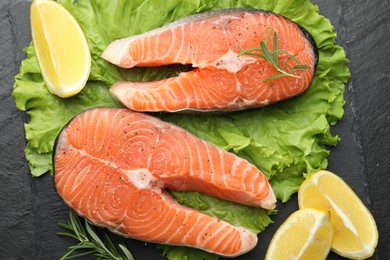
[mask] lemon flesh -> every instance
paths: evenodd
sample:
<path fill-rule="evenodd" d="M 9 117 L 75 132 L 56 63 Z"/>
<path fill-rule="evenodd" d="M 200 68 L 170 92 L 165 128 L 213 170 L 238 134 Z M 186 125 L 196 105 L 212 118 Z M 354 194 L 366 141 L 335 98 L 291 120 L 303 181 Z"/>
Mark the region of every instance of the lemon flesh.
<path fill-rule="evenodd" d="M 339 177 L 332 173 L 327 171 L 320 171 L 313 174 L 303 182 L 298 192 L 298 203 L 300 209 L 307 208 L 313 208 L 330 211 L 330 222 L 332 223 L 334 231 L 334 236 L 332 244 L 332 250 L 342 256 L 353 259 L 364 259 L 370 257 L 374 252 L 378 242 L 378 233 L 375 221 L 371 214 L 362 202 L 349 186 Z"/>
<path fill-rule="evenodd" d="M 84 34 L 79 25 L 70 13 L 62 6 L 55 1 L 47 0 L 34 0 L 31 5 L 30 14 L 33 43 L 43 78 L 50 92 L 64 98 L 72 96 L 80 92 L 88 79 L 91 65 L 91 57 L 89 47 Z"/>
<path fill-rule="evenodd" d="M 330 250 L 333 234 L 332 226 L 329 221 L 329 212 L 313 209 L 303 209 L 295 212 L 287 218 L 285 222 L 279 227 L 272 239 L 267 251 L 265 259 L 268 260 L 276 260 L 293 259 L 310 260 L 325 259 Z"/>

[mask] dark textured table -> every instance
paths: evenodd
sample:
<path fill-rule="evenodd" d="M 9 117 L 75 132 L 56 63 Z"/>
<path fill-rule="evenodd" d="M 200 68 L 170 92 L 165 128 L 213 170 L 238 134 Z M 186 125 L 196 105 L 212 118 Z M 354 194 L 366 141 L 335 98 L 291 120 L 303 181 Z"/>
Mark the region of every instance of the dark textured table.
<path fill-rule="evenodd" d="M 340 175 L 355 191 L 371 211 L 377 222 L 379 233 L 379 244 L 373 259 L 390 259 L 390 98 L 390 1 L 342 0 L 316 0 L 322 14 L 331 20 L 338 34 L 337 42 L 346 49 L 352 76 L 346 87 L 345 97 L 346 101 L 344 118 L 332 129 L 332 133 L 341 136 L 341 142 L 330 152 L 328 169 Z M 25 113 L 17 110 L 11 94 L 14 82 L 14 77 L 18 72 L 21 60 L 25 57 L 22 49 L 31 42 L 29 16 L 30 2 L 25 0 L 0 0 L 0 154 L 0 259 L 58 259 L 74 241 L 57 236 L 55 233 L 61 230 L 56 223 L 67 221 L 68 208 L 60 201 L 53 187 L 52 178 L 49 174 L 37 179 L 31 178 L 24 154 L 25 140 L 23 124 L 29 120 Z M 272 235 L 283 220 L 297 208 L 296 195 L 286 204 L 281 206 L 278 214 L 272 219 L 276 222 L 260 235 L 260 244 L 256 249 L 239 259 L 262 259 Z M 160 255 L 154 246 L 137 241 L 127 241 L 136 259 L 161 259 Z M 327 259 L 343 259 L 332 252 Z"/>

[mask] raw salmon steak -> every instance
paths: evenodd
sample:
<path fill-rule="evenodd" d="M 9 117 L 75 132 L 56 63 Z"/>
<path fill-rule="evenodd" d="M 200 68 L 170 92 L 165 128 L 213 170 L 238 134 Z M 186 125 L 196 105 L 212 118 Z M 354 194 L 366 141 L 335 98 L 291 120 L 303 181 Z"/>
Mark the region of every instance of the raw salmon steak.
<path fill-rule="evenodd" d="M 221 110 L 237 110 L 263 106 L 298 95 L 309 87 L 313 79 L 317 63 L 318 51 L 315 43 L 311 36 L 301 27 L 287 18 L 274 13 L 249 9 L 227 9 L 217 11 L 198 14 L 184 18 L 158 29 L 112 42 L 102 55 L 104 59 L 118 66 L 125 68 L 131 68 L 135 66 L 156 66 L 172 64 L 192 64 L 193 70 L 181 73 L 177 76 L 157 81 L 147 82 L 132 82 L 120 81 L 115 83 L 111 88 L 111 94 L 126 107 L 138 111 L 167 111 L 172 112 L 184 110 L 206 111 Z M 274 39 L 277 44 L 278 54 L 278 66 L 286 71 L 297 65 L 306 65 L 306 69 L 290 72 L 295 76 L 274 77 L 281 73 L 266 59 L 247 54 L 239 55 L 242 50 L 248 50 L 252 48 L 259 48 L 260 42 L 267 42 L 266 48 L 272 53 L 274 49 Z M 264 55 L 264 53 L 253 50 L 254 54 Z"/>
<path fill-rule="evenodd" d="M 82 113 L 74 118 L 61 132 L 57 138 L 53 160 L 55 186 L 59 194 L 70 207 L 96 225 L 103 226 L 121 235 L 145 241 L 194 247 L 225 256 L 237 256 L 250 250 L 258 243 L 256 234 L 242 227 L 238 227 L 179 204 L 166 190 L 187 191 L 198 191 L 223 199 L 247 205 L 271 209 L 275 207 L 276 199 L 266 177 L 254 166 L 245 160 L 210 144 L 173 125 L 148 115 L 126 109 L 114 108 L 97 108 Z"/>

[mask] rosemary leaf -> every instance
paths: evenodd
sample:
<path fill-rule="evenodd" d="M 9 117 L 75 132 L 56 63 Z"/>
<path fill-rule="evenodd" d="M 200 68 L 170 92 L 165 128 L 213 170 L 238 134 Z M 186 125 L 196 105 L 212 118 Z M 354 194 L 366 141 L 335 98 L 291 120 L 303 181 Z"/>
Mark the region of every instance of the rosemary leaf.
<path fill-rule="evenodd" d="M 240 52 L 238 55 L 239 56 L 249 53 L 256 51 L 260 50 L 257 48 L 252 48 L 245 50 L 243 50 L 239 45 L 238 48 Z"/>
<path fill-rule="evenodd" d="M 265 83 L 269 81 L 271 81 L 278 78 L 283 77 L 290 76 L 285 74 L 279 73 L 281 74 L 276 74 L 268 78 L 263 81 Z"/>
<path fill-rule="evenodd" d="M 115 253 L 118 254 L 118 253 L 115 248 L 115 252 L 110 251 L 99 237 L 96 233 L 93 228 L 85 218 L 85 226 L 88 233 L 93 240 L 97 243 L 99 247 L 97 251 L 103 255 L 103 256 L 105 255 L 104 253 L 108 254 L 112 259 L 116 259 Z M 110 240 L 109 238 L 107 235 L 106 239 Z M 111 243 L 112 245 L 112 242 L 110 241 Z"/>
<path fill-rule="evenodd" d="M 272 29 L 267 32 L 269 33 L 267 33 L 264 41 L 265 45 L 267 45 L 269 40 L 270 35 L 273 30 L 274 29 Z M 261 42 L 260 43 L 261 45 Z"/>
<path fill-rule="evenodd" d="M 72 256 L 68 256 L 65 258 L 60 258 L 63 259 L 73 259 L 88 255 L 90 255 L 94 253 L 94 251 L 87 251 L 87 252 L 76 254 L 70 255 Z"/>
<path fill-rule="evenodd" d="M 256 53 L 253 52 L 258 51 L 262 51 L 258 48 L 251 48 L 246 50 L 240 49 L 242 48 L 238 46 L 238 48 L 240 52 L 238 55 L 238 57 L 245 54 L 250 56 L 254 56 L 262 59 L 266 59 L 265 58 L 263 55 Z"/>
<path fill-rule="evenodd" d="M 105 248 L 104 244 L 103 243 L 96 233 L 95 232 L 92 227 L 88 222 L 89 221 L 85 220 L 85 226 L 89 236 L 96 242 L 100 245 Z"/>
<path fill-rule="evenodd" d="M 76 235 L 79 239 L 83 239 L 87 238 L 84 236 L 84 237 L 80 234 L 84 234 L 85 232 L 78 217 L 76 214 L 70 214 L 69 217 L 71 222 L 70 223 L 70 224 L 73 229 L 72 229 Z"/>
<path fill-rule="evenodd" d="M 104 233 L 105 240 L 107 249 L 116 254 L 118 254 L 118 252 L 111 240 L 107 234 L 108 233 Z"/>
<path fill-rule="evenodd" d="M 263 53 L 267 61 L 277 69 L 279 68 L 278 63 L 277 63 L 273 60 L 273 56 L 272 55 L 267 48 L 265 43 L 264 42 L 260 42 L 260 46 L 261 50 Z"/>
<path fill-rule="evenodd" d="M 71 237 L 77 240 L 78 244 L 69 247 L 69 251 L 61 257 L 61 260 L 67 260 L 89 255 L 95 259 L 106 260 L 134 260 L 133 256 L 127 248 L 122 244 L 117 245 L 123 253 L 119 253 L 117 249 L 106 232 L 105 231 L 102 238 L 99 237 L 94 228 L 87 220 L 84 220 L 84 225 L 78 216 L 74 212 L 70 211 L 69 216 L 69 223 L 59 223 L 59 226 L 63 228 L 69 230 L 65 232 L 58 232 L 57 235 Z"/>
<path fill-rule="evenodd" d="M 276 30 L 275 32 L 274 30 L 273 46 L 273 58 L 277 64 L 278 62 L 278 51 L 277 53 L 278 47 L 278 38 Z"/>
<path fill-rule="evenodd" d="M 134 260 L 134 258 L 130 252 L 127 248 L 128 247 L 126 247 L 122 244 L 118 244 L 119 247 L 128 259 L 133 260 Z"/>
<path fill-rule="evenodd" d="M 276 74 L 271 76 L 263 81 L 264 83 L 278 78 L 287 76 L 292 77 L 299 78 L 301 77 L 292 73 L 297 72 L 302 72 L 305 70 L 311 70 L 311 67 L 303 64 L 295 58 L 298 54 L 293 55 L 284 50 L 279 49 L 278 36 L 277 32 L 272 29 L 266 34 L 264 41 L 260 41 L 259 48 L 252 48 L 244 50 L 238 46 L 239 52 L 238 56 L 245 55 L 257 57 L 265 60 L 269 62 L 280 74 Z M 270 36 L 273 31 L 273 46 L 272 53 L 267 47 Z M 279 66 L 279 54 L 283 54 L 288 57 L 283 61 L 282 67 Z M 290 69 L 288 68 L 286 69 L 287 62 L 291 60 L 297 64 Z"/>
<path fill-rule="evenodd" d="M 93 249 L 95 248 L 95 244 L 91 243 L 84 243 L 80 244 L 68 247 L 71 249 L 76 249 L 74 250 L 81 249 Z"/>
<path fill-rule="evenodd" d="M 64 232 L 57 232 L 56 234 L 60 236 L 66 236 L 71 237 L 75 239 L 77 239 L 79 238 L 75 235 L 70 233 Z"/>
<path fill-rule="evenodd" d="M 265 56 L 261 55 L 262 54 L 253 53 L 249 53 L 246 55 L 257 57 L 262 59 L 266 59 Z"/>
<path fill-rule="evenodd" d="M 292 68 L 293 70 L 296 69 L 311 69 L 309 66 L 305 65 L 297 65 Z"/>
<path fill-rule="evenodd" d="M 59 223 L 58 225 L 61 227 L 71 230 L 72 230 L 72 229 L 71 225 L 70 225 L 66 223 Z"/>
<path fill-rule="evenodd" d="M 73 249 L 69 251 L 59 259 L 62 260 L 72 259 L 72 258 L 71 254 L 76 250 Z"/>
<path fill-rule="evenodd" d="M 299 64 L 300 64 L 302 63 L 298 60 L 294 58 L 299 54 L 296 54 L 292 55 L 287 52 L 284 50 L 277 50 L 278 53 L 282 53 L 289 57 L 288 61 L 289 60 L 292 59 L 294 61 Z"/>

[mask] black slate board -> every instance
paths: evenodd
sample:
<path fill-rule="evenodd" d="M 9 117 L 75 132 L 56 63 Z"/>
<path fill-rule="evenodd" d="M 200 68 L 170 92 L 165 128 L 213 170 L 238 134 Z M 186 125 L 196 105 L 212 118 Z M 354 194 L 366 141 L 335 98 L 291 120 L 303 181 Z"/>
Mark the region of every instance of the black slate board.
<path fill-rule="evenodd" d="M 355 191 L 371 211 L 377 222 L 379 233 L 379 242 L 377 250 L 372 259 L 390 259 L 390 177 L 390 86 L 390 5 L 389 1 L 343 0 L 315 0 L 324 16 L 330 19 L 338 34 L 337 42 L 345 48 L 349 59 L 352 77 L 346 87 L 345 98 L 345 114 L 342 120 L 332 128 L 332 133 L 341 136 L 341 142 L 330 152 L 328 169 L 340 175 Z M 0 259 L 57 259 L 67 251 L 67 246 L 74 244 L 73 240 L 60 237 L 54 234 L 61 230 L 56 223 L 68 221 L 68 209 L 57 196 L 53 187 L 52 178 L 49 174 L 37 179 L 31 178 L 23 150 L 26 144 L 23 125 L 28 119 L 24 112 L 18 111 L 11 96 L 15 76 L 18 72 L 21 60 L 25 57 L 22 49 L 31 42 L 29 16 L 30 1 L 25 0 L 0 0 L 0 165 Z M 297 201 L 295 195 L 286 205 L 278 205 L 279 213 L 273 219 L 275 223 L 260 235 L 259 247 L 238 259 L 262 259 L 271 238 L 277 228 L 287 216 L 297 209 Z M 152 245 L 132 240 L 127 242 L 136 259 L 161 259 L 160 252 Z M 332 252 L 327 259 L 343 259 Z"/>

